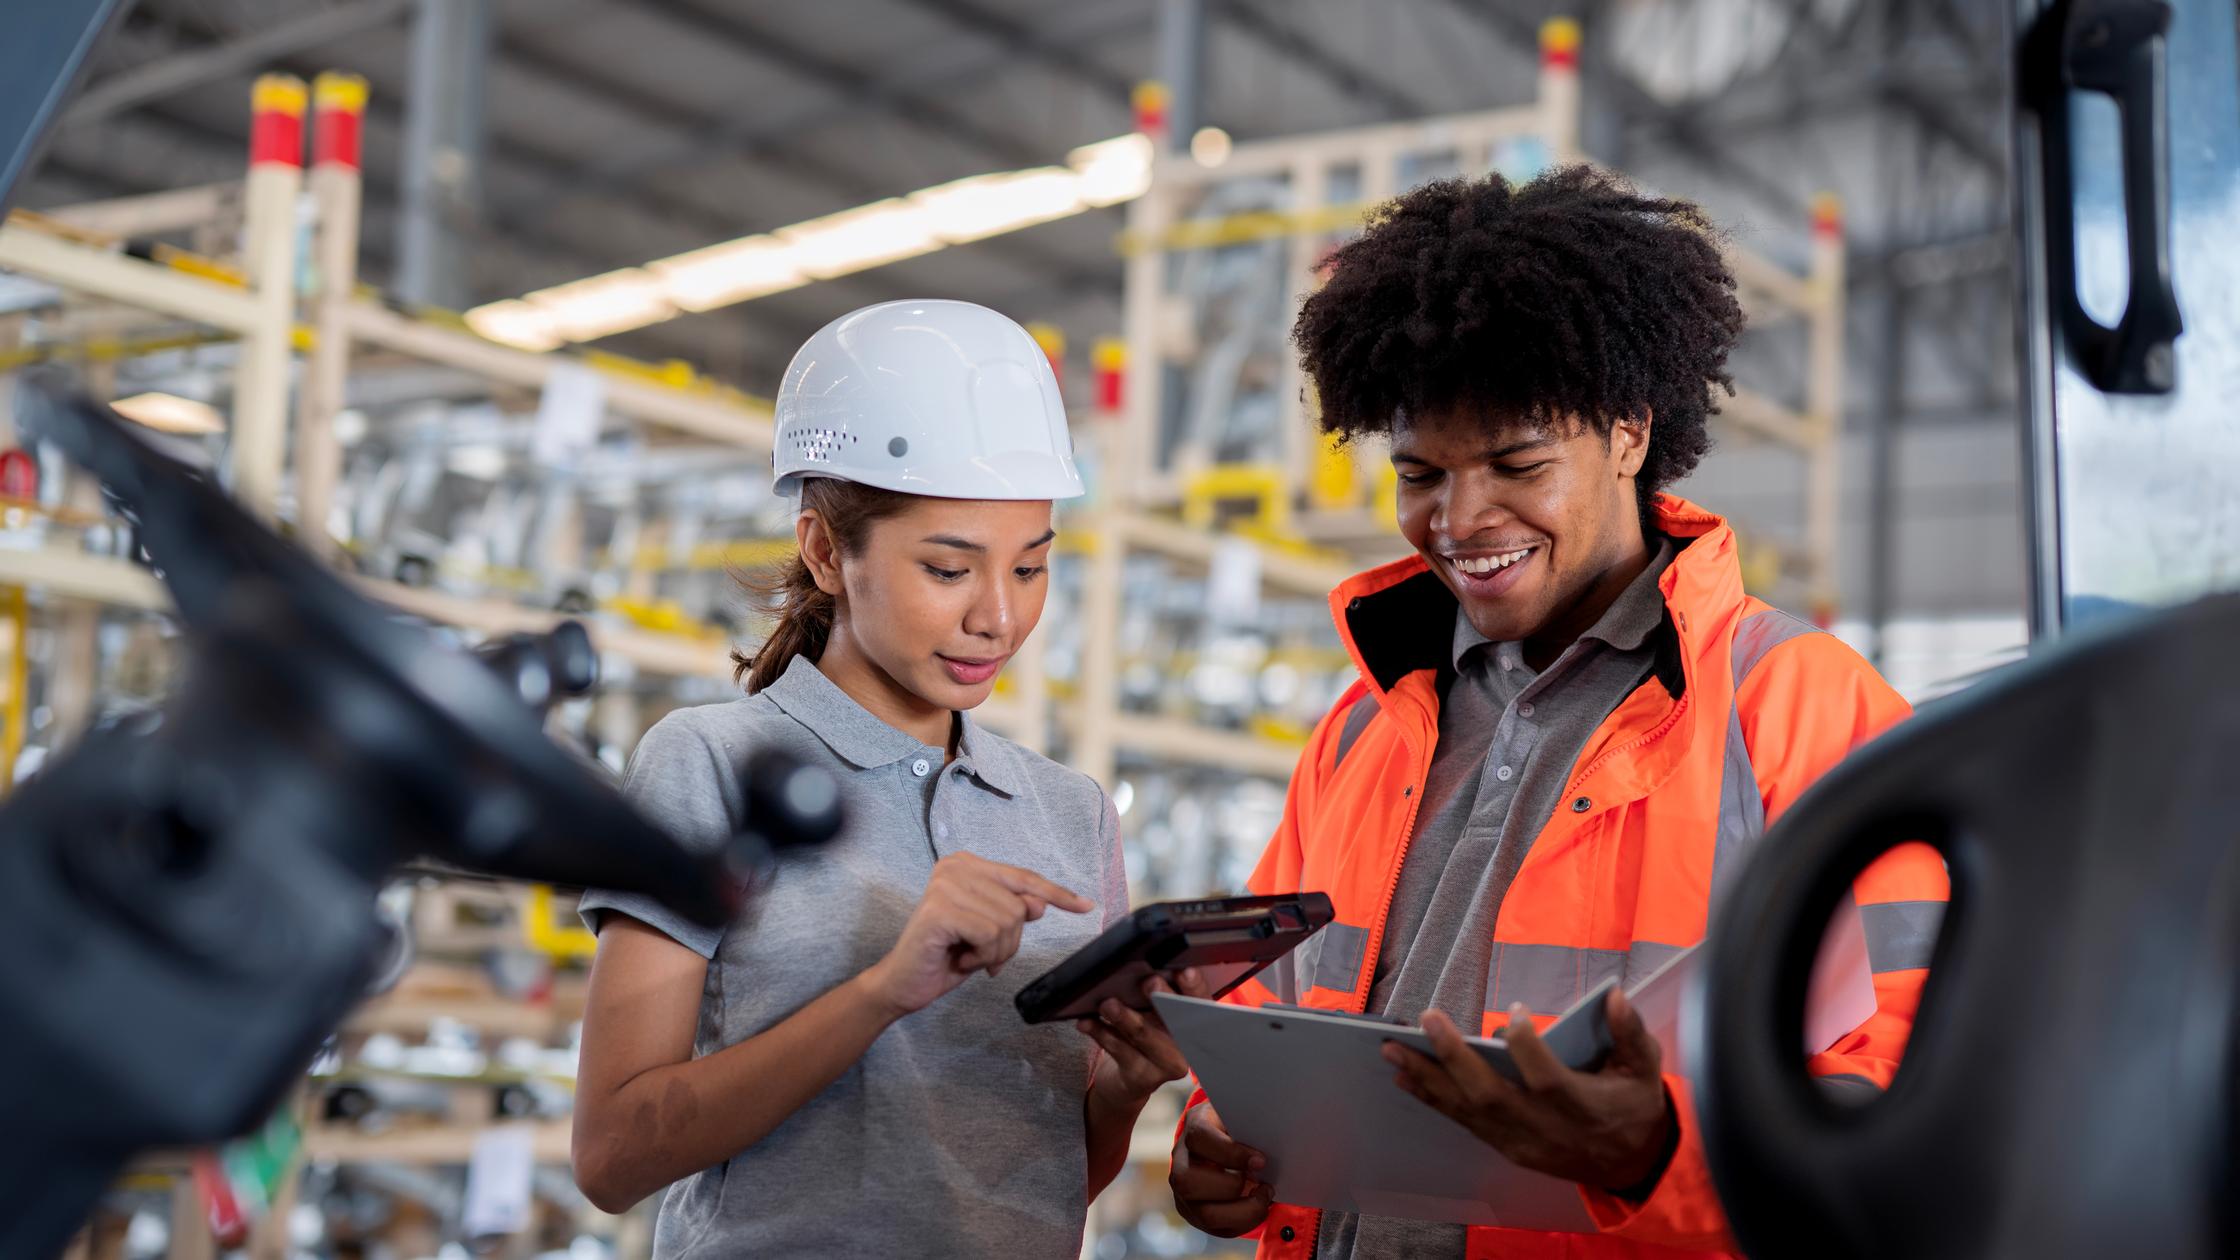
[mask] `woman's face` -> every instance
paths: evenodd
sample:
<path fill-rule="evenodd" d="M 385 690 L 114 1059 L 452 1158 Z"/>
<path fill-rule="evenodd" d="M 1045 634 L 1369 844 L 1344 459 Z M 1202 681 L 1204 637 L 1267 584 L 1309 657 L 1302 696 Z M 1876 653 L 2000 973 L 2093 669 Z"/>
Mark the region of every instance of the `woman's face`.
<path fill-rule="evenodd" d="M 1048 591 L 1048 557 L 1054 536 L 1051 501 L 1004 501 L 922 498 L 907 512 L 872 523 L 860 554 L 840 557 L 848 632 L 867 658 L 891 679 L 933 706 L 955 710 L 973 709 L 989 697 L 997 674 L 1037 626 Z"/>

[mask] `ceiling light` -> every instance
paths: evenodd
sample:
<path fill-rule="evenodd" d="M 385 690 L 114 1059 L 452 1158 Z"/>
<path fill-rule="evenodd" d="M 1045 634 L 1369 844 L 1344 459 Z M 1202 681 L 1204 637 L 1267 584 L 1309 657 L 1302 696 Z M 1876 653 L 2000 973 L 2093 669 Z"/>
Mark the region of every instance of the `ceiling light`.
<path fill-rule="evenodd" d="M 566 343 L 567 338 L 559 332 L 555 318 L 548 312 L 522 300 L 510 299 L 475 307 L 463 316 L 470 329 L 485 339 L 531 351 L 548 351 Z"/>
<path fill-rule="evenodd" d="M 932 227 L 931 216 L 900 198 L 873 203 L 780 229 L 774 234 L 792 248 L 792 258 L 806 274 L 824 279 L 920 255 L 941 248 L 942 242 Z"/>
<path fill-rule="evenodd" d="M 1142 196 L 1149 189 L 1156 152 L 1150 137 L 1139 134 L 1131 134 L 1075 149 L 1068 157 L 1068 164 L 1080 178 L 1082 200 L 1091 207 L 1105 207 Z"/>
<path fill-rule="evenodd" d="M 774 230 L 475 308 L 465 315 L 469 326 L 488 339 L 534 351 L 547 351 L 571 341 L 587 341 L 673 318 L 681 312 L 701 312 L 936 251 L 1137 198 L 1149 189 L 1157 152 L 1149 137 L 1133 134 L 1077 148 L 1068 155 L 1067 164 L 975 176 Z"/>
<path fill-rule="evenodd" d="M 1084 209 L 1079 176 L 1066 168 L 1048 167 L 1031 170 L 976 176 L 916 193 L 908 200 L 925 212 L 934 231 L 948 244 L 962 244 L 1069 216 Z"/>
<path fill-rule="evenodd" d="M 1233 142 L 1228 132 L 1218 127 L 1209 126 L 1200 129 L 1192 136 L 1189 146 L 1190 155 L 1199 165 L 1209 168 L 1218 167 L 1227 160 L 1233 150 Z"/>
<path fill-rule="evenodd" d="M 115 402 L 111 409 L 146 427 L 168 433 L 200 436 L 223 433 L 227 426 L 221 414 L 209 404 L 166 393 L 148 392 Z"/>
<path fill-rule="evenodd" d="M 800 286 L 811 278 L 801 270 L 792 247 L 765 234 L 734 240 L 647 264 L 645 270 L 659 279 L 669 300 L 684 311 L 699 312 Z"/>
<path fill-rule="evenodd" d="M 571 341 L 589 341 L 664 320 L 676 314 L 659 281 L 642 269 L 630 267 L 528 294 L 522 300 L 551 317 L 553 330 Z"/>

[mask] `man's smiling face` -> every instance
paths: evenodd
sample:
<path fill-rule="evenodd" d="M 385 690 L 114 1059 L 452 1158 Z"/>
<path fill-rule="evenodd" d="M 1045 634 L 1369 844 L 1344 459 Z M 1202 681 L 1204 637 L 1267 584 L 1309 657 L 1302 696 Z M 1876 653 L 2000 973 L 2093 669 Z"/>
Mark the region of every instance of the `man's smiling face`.
<path fill-rule="evenodd" d="M 1398 475 L 1398 524 L 1403 534 L 1456 596 L 1474 629 L 1493 641 L 1569 639 L 1586 630 L 1632 574 L 1624 566 L 1643 546 L 1634 478 L 1641 468 L 1650 426 L 1647 420 L 1617 421 L 1606 435 L 1584 421 L 1501 421 L 1464 407 L 1402 420 L 1393 430 L 1391 458 Z"/>

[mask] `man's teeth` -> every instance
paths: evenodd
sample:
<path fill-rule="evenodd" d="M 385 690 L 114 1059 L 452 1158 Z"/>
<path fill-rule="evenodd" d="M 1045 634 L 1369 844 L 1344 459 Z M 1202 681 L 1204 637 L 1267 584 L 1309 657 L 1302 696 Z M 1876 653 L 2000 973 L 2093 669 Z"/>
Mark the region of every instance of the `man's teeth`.
<path fill-rule="evenodd" d="M 1451 562 L 1458 570 L 1466 574 L 1481 575 L 1499 570 L 1524 559 L 1532 553 L 1533 547 L 1484 558 L 1454 558 Z"/>

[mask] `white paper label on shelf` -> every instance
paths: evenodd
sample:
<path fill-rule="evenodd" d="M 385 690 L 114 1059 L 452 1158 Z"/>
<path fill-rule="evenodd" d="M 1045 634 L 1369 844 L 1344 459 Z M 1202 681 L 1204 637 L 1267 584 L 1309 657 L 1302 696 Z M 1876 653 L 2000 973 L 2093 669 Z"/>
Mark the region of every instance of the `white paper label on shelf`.
<path fill-rule="evenodd" d="M 515 1234 L 529 1225 L 534 1158 L 532 1130 L 528 1126 L 512 1125 L 491 1128 L 477 1135 L 468 1167 L 462 1216 L 462 1229 L 468 1237 Z"/>
<path fill-rule="evenodd" d="M 1234 625 L 1253 623 L 1259 616 L 1262 577 L 1259 547 L 1244 538 L 1228 537 L 1217 543 L 1210 557 L 1207 596 L 1208 614 L 1216 623 Z"/>
<path fill-rule="evenodd" d="M 554 363 L 546 382 L 535 418 L 532 441 L 532 455 L 540 465 L 570 465 L 594 447 L 605 415 L 607 390 L 605 377 L 597 370 L 575 363 Z"/>

